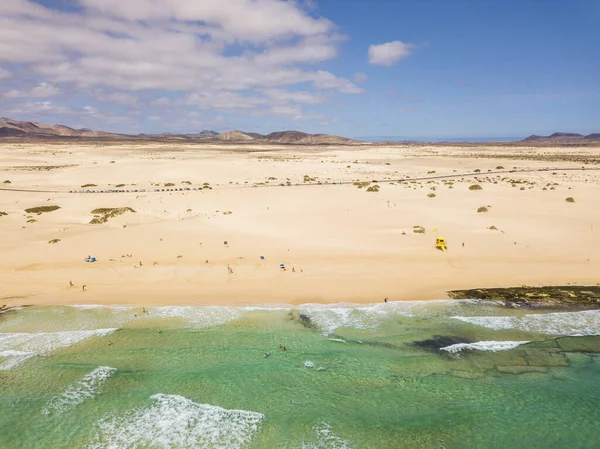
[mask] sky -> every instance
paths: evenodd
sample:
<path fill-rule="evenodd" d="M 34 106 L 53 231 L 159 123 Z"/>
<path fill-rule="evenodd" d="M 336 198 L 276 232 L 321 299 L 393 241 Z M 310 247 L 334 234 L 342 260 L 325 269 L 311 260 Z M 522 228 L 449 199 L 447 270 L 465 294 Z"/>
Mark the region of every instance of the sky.
<path fill-rule="evenodd" d="M 557 131 L 587 133 L 600 131 L 600 0 L 99 0 L 0 0 L 0 117 L 127 133 L 196 133 L 208 128 L 221 132 L 233 129 L 264 133 L 289 129 L 354 137 L 390 136 L 414 139 L 501 137 L 524 137 L 531 134 L 546 135 Z"/>

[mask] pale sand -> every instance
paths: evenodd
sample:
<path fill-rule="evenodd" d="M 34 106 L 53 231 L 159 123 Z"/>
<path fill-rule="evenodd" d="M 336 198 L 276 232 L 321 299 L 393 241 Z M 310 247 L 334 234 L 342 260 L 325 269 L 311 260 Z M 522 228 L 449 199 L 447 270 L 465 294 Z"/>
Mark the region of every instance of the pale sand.
<path fill-rule="evenodd" d="M 496 183 L 485 173 L 496 168 L 582 167 L 582 162 L 529 160 L 535 153 L 561 159 L 570 154 L 598 155 L 598 148 L 534 148 L 414 146 L 378 147 L 266 147 L 162 144 L 74 144 L 0 144 L 0 181 L 12 180 L 0 187 L 64 191 L 60 193 L 0 192 L 0 210 L 9 214 L 0 218 L 0 303 L 12 306 L 26 304 L 241 304 L 332 302 L 365 302 L 446 298 L 447 290 L 522 285 L 597 284 L 600 280 L 600 171 L 516 173 L 499 176 L 536 183 L 513 186 L 507 180 Z M 480 168 L 479 182 L 471 178 L 455 179 L 452 189 L 441 181 L 398 184 L 380 183 L 381 191 L 372 194 L 351 185 L 304 186 L 304 174 L 331 182 L 425 176 L 432 171 L 437 175 L 470 172 Z M 129 206 L 136 210 L 99 225 L 90 225 L 92 208 Z M 67 192 L 89 182 L 99 185 L 95 189 L 107 189 L 124 182 L 127 189 L 147 189 L 146 193 L 72 194 Z M 208 181 L 213 190 L 154 193 L 150 182 L 175 183 L 178 188 L 188 179 L 194 188 Z M 53 204 L 61 206 L 59 211 L 33 216 L 37 223 L 26 223 L 25 208 Z M 27 171 L 14 166 L 78 164 L 78 166 L 47 171 Z M 435 228 L 449 243 L 447 254 L 434 248 Z M 412 233 L 415 225 L 426 227 L 426 235 Z M 97 263 L 83 263 L 87 254 L 99 258 Z M 491 205 L 488 213 L 476 213 L 478 206 Z M 483 191 L 469 191 L 468 186 L 479 183 Z M 269 187 L 250 187 L 255 183 L 265 183 L 270 176 Z M 554 190 L 541 190 L 549 183 L 558 183 Z M 279 187 L 288 177 L 293 186 Z M 511 160 L 498 156 L 508 154 L 520 158 Z M 565 202 L 565 197 L 575 197 L 575 204 Z M 287 272 L 280 271 L 279 263 L 286 263 Z M 50 239 L 62 239 L 58 244 L 48 244 Z M 484 158 L 464 157 L 478 153 Z M 488 230 L 494 224 L 500 231 Z M 228 274 L 228 263 L 235 273 Z"/>

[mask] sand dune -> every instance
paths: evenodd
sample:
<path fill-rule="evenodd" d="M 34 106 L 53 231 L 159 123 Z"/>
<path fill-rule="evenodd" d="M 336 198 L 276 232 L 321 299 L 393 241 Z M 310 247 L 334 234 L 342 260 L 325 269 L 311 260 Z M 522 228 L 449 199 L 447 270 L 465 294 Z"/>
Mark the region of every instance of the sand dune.
<path fill-rule="evenodd" d="M 599 271 L 600 173 L 595 148 L 552 148 L 504 147 L 419 146 L 293 147 L 148 143 L 81 144 L 7 143 L 0 145 L 0 183 L 0 187 L 14 190 L 0 191 L 0 238 L 0 304 L 234 304 L 330 302 L 445 298 L 447 290 L 498 286 L 556 284 L 597 284 Z M 103 224 L 90 224 L 95 209 L 131 207 L 134 211 L 110 218 Z M 398 183 L 385 180 L 461 174 L 472 176 Z M 490 171 L 532 170 L 550 167 L 570 168 L 579 170 L 486 174 Z M 434 248 L 436 230 L 449 241 L 447 254 Z M 61 209 L 40 214 L 24 212 L 27 208 L 56 205 Z M 352 185 L 356 181 L 378 181 L 379 191 L 367 192 L 369 185 Z M 83 190 L 113 190 L 117 187 L 125 193 L 68 193 Z M 95 264 L 83 261 L 89 254 L 97 258 Z M 415 233 L 415 226 L 423 226 L 425 234 Z M 483 190 L 469 190 L 476 183 Z M 476 212 L 484 205 L 488 212 Z"/>

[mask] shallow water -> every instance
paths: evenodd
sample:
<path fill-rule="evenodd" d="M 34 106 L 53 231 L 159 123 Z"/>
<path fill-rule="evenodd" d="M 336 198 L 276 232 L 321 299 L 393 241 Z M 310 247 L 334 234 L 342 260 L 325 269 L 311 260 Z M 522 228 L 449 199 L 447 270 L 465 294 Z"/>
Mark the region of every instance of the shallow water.
<path fill-rule="evenodd" d="M 394 302 L 363 306 L 349 304 L 240 308 L 216 307 L 160 307 L 147 309 L 120 307 L 30 307 L 0 316 L 0 448 L 291 448 L 598 448 L 597 424 L 600 418 L 598 380 L 600 373 L 600 311 L 548 313 L 511 309 L 476 301 L 435 301 L 431 302 Z"/>

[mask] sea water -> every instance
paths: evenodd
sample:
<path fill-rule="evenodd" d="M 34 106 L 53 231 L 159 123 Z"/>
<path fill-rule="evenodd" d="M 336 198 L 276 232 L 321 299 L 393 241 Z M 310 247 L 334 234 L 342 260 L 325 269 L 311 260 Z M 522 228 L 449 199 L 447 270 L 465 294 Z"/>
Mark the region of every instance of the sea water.
<path fill-rule="evenodd" d="M 556 312 L 521 310 L 481 301 L 430 301 L 426 302 L 391 302 L 372 305 L 345 304 L 239 308 L 231 307 L 105 307 L 99 306 L 31 307 L 10 311 L 0 317 L 0 449 L 68 448 L 110 449 L 245 448 L 332 449 L 357 448 L 600 448 L 600 363 L 600 311 Z"/>

